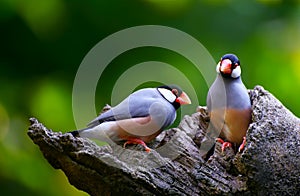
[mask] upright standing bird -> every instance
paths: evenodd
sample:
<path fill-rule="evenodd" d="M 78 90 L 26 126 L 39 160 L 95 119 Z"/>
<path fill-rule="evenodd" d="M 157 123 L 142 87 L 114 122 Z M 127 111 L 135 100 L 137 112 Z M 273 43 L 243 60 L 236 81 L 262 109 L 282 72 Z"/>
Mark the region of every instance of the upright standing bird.
<path fill-rule="evenodd" d="M 108 138 L 114 142 L 126 141 L 124 147 L 128 144 L 139 144 L 143 145 L 146 151 L 150 151 L 145 142 L 147 143 L 153 139 L 165 128 L 172 124 L 176 118 L 176 110 L 182 105 L 191 103 L 191 102 L 187 94 L 182 91 L 181 88 L 175 85 L 165 85 L 155 88 L 145 88 L 137 91 L 131 94 L 119 104 L 107 111 L 101 114 L 89 123 L 87 128 L 81 130 L 69 132 L 74 136 L 93 138 L 102 140 Z"/>
<path fill-rule="evenodd" d="M 231 146 L 231 143 L 241 144 L 239 148 L 239 152 L 243 149 L 246 141 L 245 135 L 251 120 L 251 105 L 250 98 L 248 94 L 247 90 L 243 83 L 241 79 L 241 71 L 240 62 L 238 58 L 233 54 L 225 54 L 221 59 L 216 68 L 217 76 L 214 82 L 210 88 L 207 97 L 207 106 L 211 122 L 215 130 L 216 131 L 220 131 L 220 138 L 216 138 L 222 145 L 222 152 L 227 147 Z M 225 143 L 221 138 L 225 139 L 227 141 Z"/>

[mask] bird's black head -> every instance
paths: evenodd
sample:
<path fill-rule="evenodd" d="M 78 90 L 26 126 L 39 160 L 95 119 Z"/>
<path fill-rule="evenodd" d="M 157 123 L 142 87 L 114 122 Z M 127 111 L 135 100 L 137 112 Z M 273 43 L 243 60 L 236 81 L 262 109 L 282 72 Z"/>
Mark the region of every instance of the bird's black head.
<path fill-rule="evenodd" d="M 240 62 L 237 56 L 233 54 L 225 54 L 221 59 L 219 63 L 218 64 L 216 69 L 218 73 L 220 73 L 223 77 L 230 78 L 236 78 L 240 77 L 241 73 Z"/>
<path fill-rule="evenodd" d="M 178 109 L 181 105 L 190 104 L 191 104 L 190 98 L 188 96 L 179 86 L 172 84 L 170 85 L 166 85 L 160 86 L 157 88 L 158 90 L 164 98 L 168 101 L 173 105 L 175 109 Z M 165 89 L 169 91 L 165 91 L 162 89 Z"/>

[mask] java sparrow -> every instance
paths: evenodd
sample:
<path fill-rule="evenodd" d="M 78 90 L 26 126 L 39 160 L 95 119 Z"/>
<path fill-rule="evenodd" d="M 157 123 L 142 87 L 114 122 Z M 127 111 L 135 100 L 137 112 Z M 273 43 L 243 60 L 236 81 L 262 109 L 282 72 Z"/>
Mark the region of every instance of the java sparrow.
<path fill-rule="evenodd" d="M 87 128 L 80 130 L 69 132 L 74 136 L 76 136 L 105 140 L 104 137 L 109 138 L 109 141 L 117 142 L 126 141 L 124 144 L 124 149 L 127 144 L 142 144 L 147 152 L 151 150 L 144 144 L 152 140 L 165 128 L 172 124 L 176 118 L 176 110 L 182 105 L 191 103 L 190 99 L 186 93 L 179 87 L 175 85 L 165 85 L 154 88 L 145 88 L 137 91 L 131 94 L 125 99 L 117 105 L 113 107 L 109 110 L 101 114 L 88 124 Z"/>
<path fill-rule="evenodd" d="M 220 131 L 220 138 L 216 138 L 218 142 L 222 143 L 222 153 L 225 148 L 231 146 L 231 142 L 235 144 L 240 145 L 239 152 L 243 149 L 246 142 L 246 138 L 245 135 L 251 120 L 251 105 L 250 98 L 248 94 L 247 90 L 242 81 L 241 76 L 241 69 L 240 62 L 236 55 L 232 54 L 225 54 L 221 59 L 217 65 L 216 69 L 217 73 L 217 76 L 214 82 L 211 86 L 208 93 L 207 98 L 207 107 L 210 119 L 211 122 L 214 128 Z M 229 142 L 224 142 L 221 138 L 226 139 L 224 140 Z"/>

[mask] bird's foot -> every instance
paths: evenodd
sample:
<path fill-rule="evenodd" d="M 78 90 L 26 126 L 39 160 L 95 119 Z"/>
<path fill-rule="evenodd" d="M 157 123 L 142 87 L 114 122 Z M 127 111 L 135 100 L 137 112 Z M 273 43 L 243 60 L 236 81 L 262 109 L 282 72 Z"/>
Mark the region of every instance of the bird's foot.
<path fill-rule="evenodd" d="M 151 150 L 146 144 L 143 140 L 136 138 L 127 138 L 127 141 L 124 143 L 123 148 L 125 148 L 127 144 L 139 144 L 143 146 L 146 152 L 150 152 Z"/>
<path fill-rule="evenodd" d="M 221 149 L 223 153 L 225 149 L 225 148 L 230 147 L 232 147 L 232 144 L 230 142 L 226 142 L 220 138 L 217 138 L 216 141 L 222 144 L 222 148 Z"/>
<path fill-rule="evenodd" d="M 245 146 L 246 142 L 246 137 L 243 137 L 243 141 L 241 145 L 239 147 L 238 152 L 242 152 Z"/>

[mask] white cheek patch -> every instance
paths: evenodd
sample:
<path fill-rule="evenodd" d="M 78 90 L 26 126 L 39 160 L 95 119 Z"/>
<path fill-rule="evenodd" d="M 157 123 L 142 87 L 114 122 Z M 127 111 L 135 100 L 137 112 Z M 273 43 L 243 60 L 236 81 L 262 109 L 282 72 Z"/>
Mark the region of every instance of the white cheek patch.
<path fill-rule="evenodd" d="M 219 62 L 216 67 L 216 72 L 219 73 L 220 73 L 220 62 Z"/>
<path fill-rule="evenodd" d="M 176 99 L 176 97 L 170 90 L 162 88 L 158 88 L 158 89 L 160 92 L 164 97 L 166 99 L 171 103 L 173 103 Z"/>
<path fill-rule="evenodd" d="M 241 69 L 240 66 L 238 66 L 234 69 L 233 70 L 231 76 L 232 78 L 236 78 L 240 77 L 241 73 Z"/>

